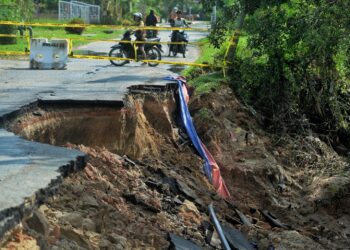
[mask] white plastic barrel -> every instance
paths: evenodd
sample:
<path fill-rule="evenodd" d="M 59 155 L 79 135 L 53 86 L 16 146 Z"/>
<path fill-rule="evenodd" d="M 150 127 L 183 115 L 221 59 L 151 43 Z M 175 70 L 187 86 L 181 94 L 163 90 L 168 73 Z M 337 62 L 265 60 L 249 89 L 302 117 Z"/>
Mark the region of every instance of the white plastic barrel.
<path fill-rule="evenodd" d="M 67 39 L 52 39 L 50 43 L 47 38 L 37 38 L 31 39 L 30 60 L 30 69 L 63 69 L 66 67 L 68 58 L 68 48 L 69 44 Z"/>

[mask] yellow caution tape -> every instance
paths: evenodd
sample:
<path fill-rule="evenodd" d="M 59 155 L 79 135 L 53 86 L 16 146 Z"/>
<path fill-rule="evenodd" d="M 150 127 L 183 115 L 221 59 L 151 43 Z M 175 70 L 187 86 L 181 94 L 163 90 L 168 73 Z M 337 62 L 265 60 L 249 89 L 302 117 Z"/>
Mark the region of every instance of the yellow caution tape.
<path fill-rule="evenodd" d="M 127 60 L 132 61 L 136 59 L 132 58 L 123 58 L 117 57 L 101 56 L 85 55 L 76 55 L 72 54 L 74 55 L 69 55 L 70 58 L 83 59 L 90 59 L 107 60 Z"/>
<path fill-rule="evenodd" d="M 11 35 L 9 34 L 0 34 L 0 37 L 13 37 L 17 38 L 18 37 L 22 38 L 26 36 Z"/>
<path fill-rule="evenodd" d="M 233 63 L 229 61 L 227 61 L 227 58 L 229 51 L 231 48 L 236 46 L 237 45 L 235 39 L 235 38 L 239 37 L 240 33 L 240 31 L 236 29 L 230 38 L 228 45 L 226 49 L 223 61 L 223 73 L 225 78 L 226 76 L 226 69 L 228 68 L 227 65 L 232 65 Z"/>
<path fill-rule="evenodd" d="M 163 60 L 140 60 L 140 62 L 152 62 L 162 64 L 179 65 L 186 66 L 207 67 L 213 67 L 212 65 L 202 63 L 184 62 L 167 61 Z M 126 58 L 114 57 L 104 56 L 84 55 L 76 55 L 72 54 L 74 55 L 69 55 L 70 58 L 80 59 L 111 60 L 123 60 L 136 61 L 135 58 Z M 11 51 L 0 51 L 0 55 L 29 55 L 29 52 Z M 215 65 L 214 67 L 217 68 L 223 68 L 223 66 L 219 66 Z"/>
<path fill-rule="evenodd" d="M 211 65 L 198 63 L 184 62 L 178 62 L 159 60 L 140 60 L 140 62 L 152 62 L 162 64 L 180 65 L 189 66 L 208 67 Z M 73 55 L 68 57 L 71 57 L 69 58 L 86 59 L 91 59 L 110 60 L 126 60 L 135 61 L 135 59 L 127 58 L 110 57 L 106 56 L 101 56 L 83 55 Z"/>
<path fill-rule="evenodd" d="M 176 27 L 170 27 L 148 26 L 140 27 L 136 26 L 132 26 L 110 25 L 102 25 L 80 24 L 61 24 L 49 23 L 27 22 L 22 22 L 4 21 L 0 21 L 0 25 L 14 25 L 19 26 L 48 27 L 62 27 L 83 28 L 105 28 L 120 29 L 147 30 L 179 30 L 194 31 L 198 31 L 207 32 L 211 29 L 207 28 L 194 28 L 180 27 L 182 28 Z"/>
<path fill-rule="evenodd" d="M 29 52 L 13 51 L 0 51 L 0 55 L 27 55 L 31 54 Z"/>
<path fill-rule="evenodd" d="M 132 40 L 134 41 L 129 41 L 113 39 L 105 39 L 77 38 L 59 38 L 55 37 L 55 39 L 66 39 L 76 41 L 81 41 L 94 42 L 101 41 L 105 42 L 124 43 L 135 43 L 140 44 L 138 43 L 145 44 L 181 44 L 198 45 L 202 45 L 207 43 L 205 42 L 164 42 L 158 41 L 160 42 L 150 41 L 138 41 Z M 22 35 L 24 36 L 18 35 L 0 34 L 0 37 L 11 37 L 20 38 L 24 39 L 24 38 L 28 39 L 32 38 L 35 39 L 35 37 L 31 37 L 27 35 Z"/>

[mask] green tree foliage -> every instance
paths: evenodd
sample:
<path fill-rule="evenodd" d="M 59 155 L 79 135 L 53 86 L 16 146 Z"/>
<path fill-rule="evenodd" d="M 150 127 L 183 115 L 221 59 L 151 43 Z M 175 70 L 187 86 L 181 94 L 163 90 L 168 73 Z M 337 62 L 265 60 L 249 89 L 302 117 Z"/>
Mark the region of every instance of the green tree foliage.
<path fill-rule="evenodd" d="M 25 21 L 31 18 L 34 10 L 34 5 L 32 0 L 0 0 L 0 20 L 13 21 Z M 0 34 L 7 34 L 12 35 L 16 34 L 17 28 L 16 26 L 0 25 Z M 0 44 L 16 44 L 16 38 L 10 37 L 0 37 Z"/>
<path fill-rule="evenodd" d="M 230 1 L 237 14 L 222 13 L 222 17 L 229 21 L 229 16 L 236 20 L 240 13 L 245 15 L 243 30 L 248 38 L 245 56 L 234 58 L 235 64 L 231 71 L 234 87 L 241 95 L 263 113 L 271 126 L 301 128 L 304 124 L 308 124 L 318 131 L 327 134 L 333 134 L 340 131 L 349 131 L 349 104 L 350 90 L 349 81 L 350 71 L 349 67 L 350 45 L 350 2 L 343 0 L 336 1 L 328 0 L 256 1 Z M 219 18 L 217 30 L 221 29 L 221 35 L 236 25 L 233 21 L 229 24 L 221 23 Z M 222 41 L 214 33 L 211 37 L 214 44 L 218 46 Z M 228 4 L 224 0 L 222 4 Z"/>

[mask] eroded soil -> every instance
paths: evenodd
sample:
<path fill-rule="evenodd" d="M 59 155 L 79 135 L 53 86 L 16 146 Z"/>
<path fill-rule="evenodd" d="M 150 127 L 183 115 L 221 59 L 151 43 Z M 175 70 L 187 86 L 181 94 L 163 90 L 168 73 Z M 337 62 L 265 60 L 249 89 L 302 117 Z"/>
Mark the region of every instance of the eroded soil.
<path fill-rule="evenodd" d="M 202 161 L 176 127 L 176 105 L 173 92 L 128 94 L 123 109 L 58 109 L 42 108 L 16 118 L 7 126 L 13 131 L 29 139 L 78 149 L 90 156 L 85 170 L 67 177 L 55 196 L 48 199 L 31 217 L 24 220 L 22 232 L 15 231 L 7 244 L 20 244 L 24 238 L 32 244 L 35 238 L 37 245 L 44 249 L 167 249 L 170 245 L 167 233 L 173 233 L 191 240 L 204 249 L 220 249 L 220 244 L 216 235 L 209 239 L 209 219 L 206 207 L 212 202 L 222 223 L 238 229 L 261 250 L 273 246 L 278 249 L 347 249 L 350 242 L 350 217 L 348 208 L 350 204 L 349 165 L 327 145 L 311 132 L 308 136 L 271 135 L 261 129 L 254 111 L 241 104 L 234 96 L 230 89 L 224 87 L 214 92 L 195 97 L 191 100 L 190 107 L 199 135 L 217 160 L 232 196 L 231 205 L 221 199 L 214 191 L 202 172 Z M 278 219 L 279 225 L 274 224 L 263 215 L 267 210 Z M 235 210 L 234 205 L 245 215 L 249 223 L 243 224 Z M 31 249 L 28 244 L 22 243 L 24 248 Z"/>

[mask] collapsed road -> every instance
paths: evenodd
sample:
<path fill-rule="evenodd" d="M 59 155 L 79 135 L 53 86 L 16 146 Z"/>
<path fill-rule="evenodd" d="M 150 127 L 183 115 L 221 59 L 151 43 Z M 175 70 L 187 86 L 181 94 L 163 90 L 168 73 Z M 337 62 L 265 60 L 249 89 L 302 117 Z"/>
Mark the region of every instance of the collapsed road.
<path fill-rule="evenodd" d="M 347 207 L 349 201 L 348 188 L 349 178 L 340 174 L 347 164 L 321 141 L 311 136 L 305 139 L 303 149 L 296 156 L 288 147 L 295 147 L 293 141 L 269 150 L 270 142 L 263 132 L 254 128 L 255 135 L 250 134 L 246 142 L 247 126 L 257 126 L 247 110 L 232 96 L 232 92 L 226 88 L 193 99 L 189 107 L 199 134 L 222 168 L 222 173 L 235 203 L 221 199 L 203 173 L 203 163 L 179 128 L 176 100 L 176 88 L 171 84 L 166 86 L 134 86 L 125 97 L 123 108 L 113 103 L 41 102 L 26 107 L 19 112 L 3 120 L 7 129 L 27 139 L 77 150 L 89 156 L 84 170 L 72 173 L 63 180 L 60 186 L 45 199 L 45 203 L 22 221 L 23 229 L 19 228 L 7 235 L 6 247 L 30 249 L 114 249 L 180 249 L 184 247 L 192 249 L 221 249 L 221 243 L 209 215 L 207 206 L 212 204 L 221 227 L 229 245 L 234 249 L 266 249 L 274 247 L 285 249 L 346 249 L 349 229 Z M 286 165 L 281 165 L 288 160 L 296 164 L 310 164 L 315 167 L 301 168 L 297 165 L 289 167 L 299 171 L 292 174 Z M 309 185 L 304 178 L 318 175 L 316 182 Z M 323 168 L 332 173 L 332 177 L 317 174 Z M 204 107 L 211 110 L 206 116 L 197 111 Z"/>
<path fill-rule="evenodd" d="M 210 216 L 217 219 L 230 247 L 234 249 L 347 249 L 350 233 L 348 207 L 350 203 L 349 188 L 348 163 L 315 135 L 297 139 L 284 138 L 272 139 L 258 124 L 258 118 L 235 98 L 231 90 L 226 87 L 193 98 L 189 107 L 199 135 L 217 161 L 232 196 L 231 202 L 221 199 L 203 174 L 203 163 L 179 125 L 176 98 L 176 89 L 163 80 L 138 77 L 138 81 L 150 80 L 149 85 L 132 87 L 128 93 L 126 88 L 120 92 L 120 100 L 124 97 L 124 103 L 117 102 L 113 99 L 97 102 L 98 96 L 115 96 L 116 92 L 98 91 L 98 87 L 120 84 L 102 76 L 108 67 L 92 72 L 93 65 L 82 75 L 76 89 L 67 82 L 62 85 L 56 83 L 39 94 L 40 88 L 28 88 L 20 93 L 27 98 L 25 101 L 7 97 L 2 100 L 5 108 L 15 112 L 2 111 L 2 127 L 26 139 L 21 139 L 7 131 L 2 134 L 22 143 L 15 144 L 42 145 L 30 141 L 45 143 L 38 157 L 26 147 L 24 162 L 26 167 L 31 170 L 40 159 L 52 158 L 47 151 L 48 144 L 65 147 L 62 152 L 81 152 L 89 157 L 80 159 L 87 162 L 85 168 L 79 171 L 81 165 L 63 158 L 47 167 L 54 172 L 64 163 L 70 174 L 64 180 L 60 177 L 63 173 L 56 172 L 56 180 L 50 189 L 41 189 L 39 201 L 45 203 L 23 218 L 21 226 L 8 233 L 4 239 L 3 246 L 8 248 L 41 249 L 161 249 L 186 247 L 192 249 L 222 249 L 220 238 L 214 229 Z M 61 100 L 71 86 L 74 95 L 90 98 L 73 101 L 69 98 Z M 104 81 L 92 81 L 88 84 L 84 80 L 98 74 Z M 208 207 L 212 203 L 217 216 L 208 213 Z M 15 93 L 11 87 L 6 86 L 5 96 Z M 27 198 L 19 208 L 28 208 Z M 62 79 L 73 72 L 63 71 Z M 82 153 L 68 156 L 73 160 Z M 21 209 L 19 215 L 23 216 L 27 209 Z M 3 158 L 4 164 L 14 161 Z M 36 101 L 38 95 L 46 98 Z M 7 142 L 3 148 L 10 148 Z M 13 154 L 11 149 L 4 152 Z"/>

